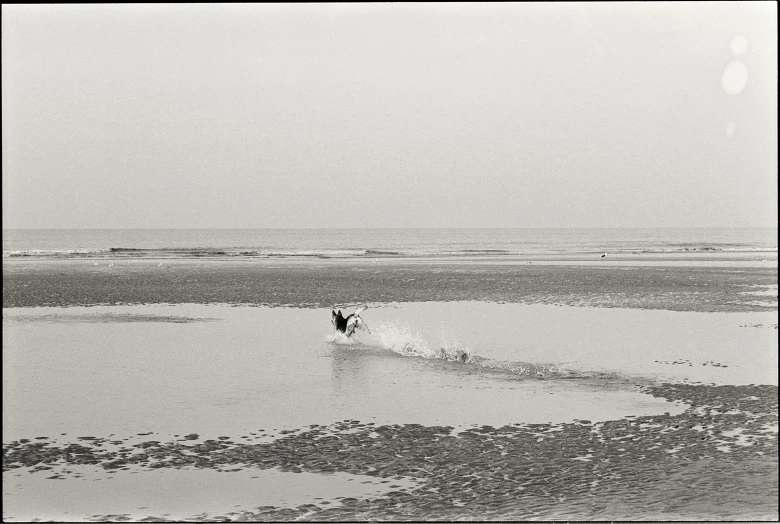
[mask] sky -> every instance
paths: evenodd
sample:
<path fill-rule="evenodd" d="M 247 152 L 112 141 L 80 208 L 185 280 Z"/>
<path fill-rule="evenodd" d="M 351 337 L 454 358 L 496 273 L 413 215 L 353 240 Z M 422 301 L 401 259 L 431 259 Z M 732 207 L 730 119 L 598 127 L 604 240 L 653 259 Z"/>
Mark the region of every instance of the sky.
<path fill-rule="evenodd" d="M 777 6 L 776 2 L 626 3 L 433 4 L 376 4 L 2 5 L 2 216 L 4 228 L 659 227 L 777 227 Z"/>

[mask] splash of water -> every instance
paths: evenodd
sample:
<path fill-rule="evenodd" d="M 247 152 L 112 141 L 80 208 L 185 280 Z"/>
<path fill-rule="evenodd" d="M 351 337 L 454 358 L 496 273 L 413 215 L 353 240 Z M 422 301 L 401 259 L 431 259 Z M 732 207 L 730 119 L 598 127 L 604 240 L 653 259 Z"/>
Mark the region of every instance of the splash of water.
<path fill-rule="evenodd" d="M 357 342 L 355 340 L 347 336 L 343 333 L 338 331 L 334 331 L 326 336 L 326 341 L 339 345 L 345 345 L 352 346 Z"/>
<path fill-rule="evenodd" d="M 523 362 L 505 362 L 482 358 L 460 342 L 455 333 L 442 333 L 440 344 L 431 344 L 421 333 L 413 331 L 407 327 L 401 327 L 387 322 L 372 330 L 369 341 L 363 341 L 364 346 L 387 350 L 403 356 L 445 360 L 478 366 L 485 371 L 539 379 L 556 378 L 584 378 L 590 374 L 571 371 L 554 364 Z M 328 335 L 327 340 L 336 344 L 352 346 L 358 343 L 354 338 L 348 338 L 344 334 L 336 332 Z"/>
<path fill-rule="evenodd" d="M 463 362 L 473 362 L 475 357 L 468 348 L 463 347 L 452 335 L 437 347 L 433 346 L 418 332 L 414 333 L 406 327 L 399 327 L 390 323 L 384 323 L 372 332 L 372 338 L 382 348 L 406 356 L 414 356 L 432 359 L 440 359 Z"/>

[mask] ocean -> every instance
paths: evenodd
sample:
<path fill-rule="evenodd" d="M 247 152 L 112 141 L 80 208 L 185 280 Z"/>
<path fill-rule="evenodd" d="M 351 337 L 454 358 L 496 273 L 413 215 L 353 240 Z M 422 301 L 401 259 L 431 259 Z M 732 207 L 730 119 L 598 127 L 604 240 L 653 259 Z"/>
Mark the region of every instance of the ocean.
<path fill-rule="evenodd" d="M 296 257 L 341 258 L 447 257 L 587 256 L 606 253 L 613 255 L 751 253 L 777 253 L 777 228 L 704 228 L 700 229 L 221 229 L 33 230 L 3 230 L 3 259 L 28 257 L 65 258 L 251 258 Z"/>

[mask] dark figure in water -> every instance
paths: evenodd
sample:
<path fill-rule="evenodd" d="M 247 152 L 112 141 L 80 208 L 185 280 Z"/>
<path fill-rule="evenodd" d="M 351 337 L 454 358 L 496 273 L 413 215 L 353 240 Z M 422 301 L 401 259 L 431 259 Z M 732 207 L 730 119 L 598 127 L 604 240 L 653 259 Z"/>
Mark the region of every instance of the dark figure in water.
<path fill-rule="evenodd" d="M 345 316 L 344 318 L 340 310 L 336 313 L 332 311 L 332 321 L 338 331 L 344 333 L 346 329 L 346 324 L 347 322 Z"/>
<path fill-rule="evenodd" d="M 338 332 L 344 333 L 349 338 L 354 332 L 356 328 L 365 329 L 370 333 L 370 330 L 359 314 L 368 306 L 363 306 L 354 311 L 356 312 L 345 317 L 344 317 L 339 309 L 338 313 L 332 310 L 332 323 Z"/>

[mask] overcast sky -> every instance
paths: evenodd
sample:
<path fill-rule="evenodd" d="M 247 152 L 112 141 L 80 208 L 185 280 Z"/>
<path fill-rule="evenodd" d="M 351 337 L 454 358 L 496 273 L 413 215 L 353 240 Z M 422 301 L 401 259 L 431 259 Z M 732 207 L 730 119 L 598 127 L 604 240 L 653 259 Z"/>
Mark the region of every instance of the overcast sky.
<path fill-rule="evenodd" d="M 2 212 L 4 228 L 440 227 L 666 227 L 777 226 L 777 3 L 651 3 L 301 5 L 3 5 L 2 10 Z"/>

